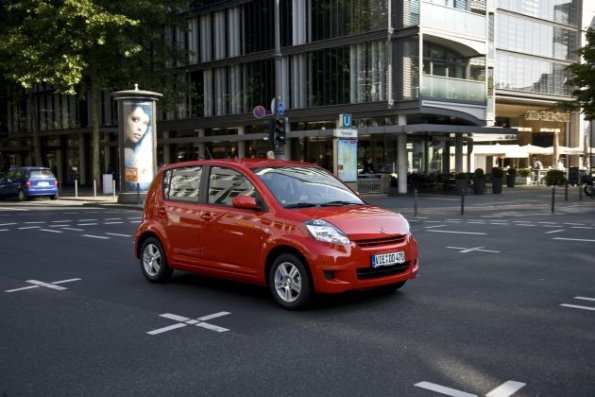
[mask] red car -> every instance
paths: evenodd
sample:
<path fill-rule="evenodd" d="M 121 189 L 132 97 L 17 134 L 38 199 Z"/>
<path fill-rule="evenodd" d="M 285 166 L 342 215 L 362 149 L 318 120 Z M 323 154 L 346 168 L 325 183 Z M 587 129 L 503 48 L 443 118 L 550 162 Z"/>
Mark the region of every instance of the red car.
<path fill-rule="evenodd" d="M 275 300 L 288 310 L 305 307 L 315 293 L 334 293 L 378 287 L 399 288 L 408 280 L 416 277 L 419 263 L 417 242 L 411 233 L 407 220 L 400 214 L 365 203 L 358 195 L 327 171 L 317 166 L 305 163 L 263 159 L 241 159 L 237 160 L 209 160 L 178 163 L 165 166 L 158 172 L 146 196 L 143 219 L 136 232 L 134 249 L 145 277 L 152 282 L 165 282 L 175 269 L 269 286 Z"/>

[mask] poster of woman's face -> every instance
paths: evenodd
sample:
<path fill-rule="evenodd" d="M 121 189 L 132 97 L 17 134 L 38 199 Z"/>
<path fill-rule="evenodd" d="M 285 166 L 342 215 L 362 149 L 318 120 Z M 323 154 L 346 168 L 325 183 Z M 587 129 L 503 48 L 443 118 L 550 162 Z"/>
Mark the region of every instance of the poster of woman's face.
<path fill-rule="evenodd" d="M 152 115 L 152 102 L 147 102 L 127 101 L 123 103 L 123 121 L 122 126 L 124 153 L 124 182 L 126 191 L 135 191 L 139 188 L 142 192 L 147 190 L 154 176 L 153 158 Z"/>

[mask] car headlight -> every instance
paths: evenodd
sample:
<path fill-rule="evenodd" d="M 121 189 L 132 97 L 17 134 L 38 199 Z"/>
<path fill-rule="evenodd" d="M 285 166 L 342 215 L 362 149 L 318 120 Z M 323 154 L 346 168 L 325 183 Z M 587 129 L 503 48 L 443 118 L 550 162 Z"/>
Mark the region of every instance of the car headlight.
<path fill-rule="evenodd" d="M 317 240 L 325 242 L 340 244 L 350 244 L 350 241 L 344 233 L 331 224 L 323 220 L 315 219 L 304 222 L 308 230 L 312 236 Z"/>
<path fill-rule="evenodd" d="M 407 230 L 407 234 L 410 234 L 411 232 L 411 230 L 410 225 L 408 221 L 402 214 L 398 213 L 397 216 L 398 214 L 401 218 L 403 222 L 406 226 Z"/>

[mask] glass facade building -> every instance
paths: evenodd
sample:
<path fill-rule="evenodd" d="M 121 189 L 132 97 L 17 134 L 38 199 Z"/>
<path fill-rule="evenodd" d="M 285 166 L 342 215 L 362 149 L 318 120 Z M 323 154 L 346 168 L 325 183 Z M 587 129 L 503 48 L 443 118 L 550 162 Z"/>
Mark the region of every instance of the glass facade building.
<path fill-rule="evenodd" d="M 505 127 L 521 127 L 521 140 L 531 143 L 533 134 L 545 134 L 562 127 L 543 121 L 528 120 L 522 116 L 528 109 L 553 109 L 554 104 L 571 96 L 566 66 L 577 61 L 575 51 L 580 45 L 581 0 L 259 0 L 199 1 L 184 14 L 189 29 L 172 32 L 170 36 L 189 51 L 188 61 L 175 65 L 192 93 L 176 109 L 159 114 L 158 163 L 209 157 L 263 157 L 271 147 L 268 137 L 272 99 L 282 100 L 289 125 L 287 145 L 277 151 L 294 160 L 315 161 L 333 170 L 333 130 L 339 127 L 339 114 L 351 114 L 358 132 L 358 163 L 371 158 L 381 172 L 402 174 L 440 174 L 471 170 L 480 165 L 463 148 L 478 136 L 518 138 Z M 37 95 L 42 153 L 66 185 L 76 178 L 90 184 L 88 109 L 84 100 L 56 95 L 40 86 Z M 0 167 L 31 162 L 31 110 L 25 101 L 11 94 L 1 98 Z M 117 119 L 109 93 L 104 94 L 101 116 L 103 171 L 115 166 L 117 149 Z M 560 143 L 571 147 L 574 132 L 560 134 Z M 266 117 L 254 117 L 253 110 L 261 105 L 268 110 Z"/>

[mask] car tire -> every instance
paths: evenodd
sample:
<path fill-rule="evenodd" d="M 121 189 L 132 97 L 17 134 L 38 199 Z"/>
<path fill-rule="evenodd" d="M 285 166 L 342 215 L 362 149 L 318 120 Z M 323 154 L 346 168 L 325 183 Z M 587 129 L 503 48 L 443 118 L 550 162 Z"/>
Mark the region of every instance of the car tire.
<path fill-rule="evenodd" d="M 589 196 L 593 196 L 594 192 L 594 186 L 592 185 L 584 185 L 584 193 Z"/>
<path fill-rule="evenodd" d="M 19 190 L 17 196 L 18 200 L 21 201 L 26 201 L 28 198 L 24 191 L 23 190 Z"/>
<path fill-rule="evenodd" d="M 50 197 L 51 200 L 56 200 L 58 197 L 58 195 L 53 195 L 51 196 Z"/>
<path fill-rule="evenodd" d="M 140 264 L 143 275 L 151 282 L 166 282 L 171 276 L 174 270 L 169 267 L 162 245 L 159 240 L 153 237 L 150 237 L 143 242 L 140 254 Z"/>
<path fill-rule="evenodd" d="M 305 308 L 311 300 L 313 294 L 313 290 L 309 273 L 304 262 L 300 258 L 293 254 L 280 254 L 274 261 L 269 272 L 269 287 L 276 302 L 283 307 L 290 310 L 296 310 Z"/>

